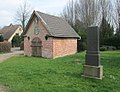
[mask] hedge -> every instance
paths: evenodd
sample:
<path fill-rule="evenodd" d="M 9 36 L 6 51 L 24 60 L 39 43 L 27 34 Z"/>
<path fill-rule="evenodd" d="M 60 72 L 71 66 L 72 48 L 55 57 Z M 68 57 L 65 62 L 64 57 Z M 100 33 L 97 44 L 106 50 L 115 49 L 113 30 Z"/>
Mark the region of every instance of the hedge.
<path fill-rule="evenodd" d="M 107 47 L 103 46 L 104 47 L 100 47 L 100 51 L 107 51 Z"/>
<path fill-rule="evenodd" d="M 3 42 L 4 40 L 4 39 L 3 35 L 0 35 L 0 42 Z"/>
<path fill-rule="evenodd" d="M 0 53 L 4 52 L 2 53 L 4 53 L 12 51 L 11 50 L 11 43 L 6 41 L 2 42 L 0 42 Z"/>

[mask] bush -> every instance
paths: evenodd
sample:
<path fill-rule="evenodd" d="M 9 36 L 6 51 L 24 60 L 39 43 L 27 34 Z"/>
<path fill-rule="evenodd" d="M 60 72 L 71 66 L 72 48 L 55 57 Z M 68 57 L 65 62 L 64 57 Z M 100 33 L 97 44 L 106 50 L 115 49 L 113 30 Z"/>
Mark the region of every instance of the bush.
<path fill-rule="evenodd" d="M 4 53 L 12 51 L 11 50 L 11 46 L 10 42 L 4 41 L 5 42 L 0 42 L 0 53 L 3 52 Z"/>
<path fill-rule="evenodd" d="M 17 34 L 13 37 L 12 42 L 12 47 L 19 47 L 20 45 L 21 40 L 19 34 Z"/>
<path fill-rule="evenodd" d="M 116 50 L 116 47 L 112 46 L 102 46 L 101 48 L 100 46 L 100 51 L 109 51 Z"/>
<path fill-rule="evenodd" d="M 85 29 L 84 30 L 80 30 L 80 33 L 79 33 L 81 37 L 81 40 L 78 40 L 77 43 L 77 50 L 78 52 L 86 50 L 87 46 L 87 33 Z"/>
<path fill-rule="evenodd" d="M 115 35 L 105 40 L 105 44 L 103 45 L 111 46 L 115 48 L 113 49 L 120 49 L 120 35 Z"/>
<path fill-rule="evenodd" d="M 100 47 L 100 51 L 106 51 L 108 49 L 104 46 L 102 47 Z"/>
<path fill-rule="evenodd" d="M 116 50 L 116 47 L 112 46 L 106 46 L 106 47 L 108 51 L 112 50 Z"/>
<path fill-rule="evenodd" d="M 24 50 L 24 42 L 23 40 L 20 44 L 20 50 Z"/>
<path fill-rule="evenodd" d="M 0 42 L 3 42 L 4 40 L 4 39 L 3 35 L 0 35 Z"/>
<path fill-rule="evenodd" d="M 82 40 L 78 41 L 77 46 L 77 50 L 78 52 L 86 50 L 87 46 L 86 42 L 79 42 Z"/>

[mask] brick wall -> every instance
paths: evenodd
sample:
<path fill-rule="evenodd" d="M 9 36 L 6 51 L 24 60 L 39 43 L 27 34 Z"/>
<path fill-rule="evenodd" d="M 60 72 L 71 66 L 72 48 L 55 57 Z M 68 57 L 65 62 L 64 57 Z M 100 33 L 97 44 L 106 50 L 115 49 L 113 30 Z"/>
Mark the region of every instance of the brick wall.
<path fill-rule="evenodd" d="M 43 41 L 42 53 L 42 57 L 51 58 L 52 58 L 53 54 L 53 48 L 52 50 L 53 46 L 52 41 L 53 39 L 52 38 L 48 38 L 48 40 Z"/>
<path fill-rule="evenodd" d="M 32 20 L 30 25 L 26 34 L 26 37 L 24 39 L 24 49 L 25 55 L 30 56 L 32 55 L 32 51 L 31 42 L 35 37 L 38 37 L 42 42 L 42 57 L 52 58 L 52 38 L 48 38 L 46 41 L 45 37 L 48 33 L 47 29 L 46 29 L 41 21 L 36 22 L 35 20 L 35 16 L 33 19 L 34 20 Z M 39 30 L 40 31 L 38 35 L 35 35 L 34 33 L 34 29 L 36 26 Z M 28 36 L 30 38 L 28 41 Z"/>
<path fill-rule="evenodd" d="M 24 54 L 28 56 L 31 56 L 32 55 L 31 42 L 31 40 L 30 42 L 26 36 L 24 39 Z"/>
<path fill-rule="evenodd" d="M 77 52 L 77 39 L 65 38 L 66 39 L 60 38 L 54 38 L 53 41 L 53 58 L 60 57 L 67 55 L 74 54 Z"/>

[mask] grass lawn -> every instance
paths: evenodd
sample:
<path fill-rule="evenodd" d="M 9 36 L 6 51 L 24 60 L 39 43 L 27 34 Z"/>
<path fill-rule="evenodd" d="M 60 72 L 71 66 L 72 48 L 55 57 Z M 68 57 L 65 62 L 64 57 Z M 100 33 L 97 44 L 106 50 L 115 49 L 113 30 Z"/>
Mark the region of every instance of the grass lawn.
<path fill-rule="evenodd" d="M 81 73 L 83 72 L 83 66 L 85 59 L 85 54 L 84 52 L 73 55 L 55 59 L 49 59 L 30 57 L 23 57 L 25 56 L 18 57 L 14 57 L 7 60 L 7 61 L 0 64 L 0 84 L 7 86 L 8 86 L 11 92 L 120 92 L 120 51 L 104 51 L 106 52 L 101 52 L 101 64 L 103 65 L 104 71 L 104 76 L 103 80 L 97 80 L 81 77 Z M 76 63 L 76 59 L 79 59 L 80 57 L 80 64 Z"/>

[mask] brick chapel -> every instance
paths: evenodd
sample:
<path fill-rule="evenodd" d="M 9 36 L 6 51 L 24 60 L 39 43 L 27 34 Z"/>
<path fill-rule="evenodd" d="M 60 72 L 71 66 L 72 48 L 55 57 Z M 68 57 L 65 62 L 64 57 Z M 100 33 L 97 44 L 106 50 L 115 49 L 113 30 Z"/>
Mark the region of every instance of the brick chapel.
<path fill-rule="evenodd" d="M 74 30 L 65 20 L 60 17 L 55 16 L 43 13 L 38 11 L 34 11 L 31 16 L 26 27 L 26 29 L 24 37 L 24 49 L 25 55 L 29 56 L 33 56 L 49 58 L 53 58 L 62 57 L 66 55 L 75 54 L 77 51 L 77 39 L 81 38 L 80 37 Z"/>

